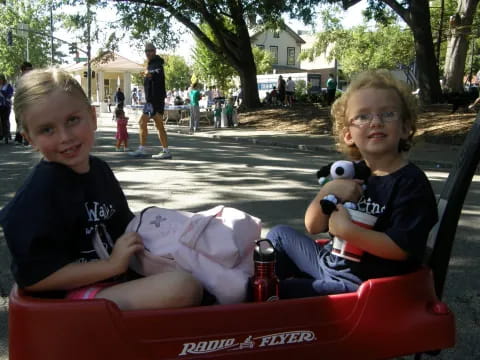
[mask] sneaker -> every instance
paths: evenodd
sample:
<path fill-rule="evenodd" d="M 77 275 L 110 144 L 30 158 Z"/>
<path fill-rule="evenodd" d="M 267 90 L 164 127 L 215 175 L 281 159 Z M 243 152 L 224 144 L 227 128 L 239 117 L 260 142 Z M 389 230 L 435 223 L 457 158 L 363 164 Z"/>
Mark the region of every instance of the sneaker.
<path fill-rule="evenodd" d="M 116 153 L 117 152 L 120 152 L 122 150 L 119 148 L 115 148 Z"/>
<path fill-rule="evenodd" d="M 139 158 L 142 157 L 146 157 L 147 155 L 146 151 L 144 149 L 140 149 L 140 148 L 132 152 L 128 152 L 128 155 Z"/>
<path fill-rule="evenodd" d="M 122 151 L 126 152 L 130 152 L 132 150 L 130 148 L 126 147 L 122 149 L 124 150 Z"/>
<path fill-rule="evenodd" d="M 172 155 L 169 151 L 167 152 L 163 151 L 158 154 L 156 154 L 152 155 L 152 158 L 157 159 L 172 159 Z"/>

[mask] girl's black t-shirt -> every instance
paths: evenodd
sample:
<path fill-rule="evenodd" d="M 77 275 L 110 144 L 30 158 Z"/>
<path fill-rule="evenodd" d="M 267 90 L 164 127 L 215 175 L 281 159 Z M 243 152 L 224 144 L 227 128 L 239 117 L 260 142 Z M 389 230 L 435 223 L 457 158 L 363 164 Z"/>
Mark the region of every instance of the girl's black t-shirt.
<path fill-rule="evenodd" d="M 33 170 L 14 197 L 0 212 L 0 224 L 3 228 L 6 240 L 12 256 L 11 270 L 18 285 L 24 287 L 34 284 L 71 262 L 85 262 L 98 260 L 92 241 L 96 226 L 101 224 L 105 226 L 113 241 L 123 234 L 127 225 L 134 215 L 130 210 L 126 199 L 120 185 L 108 165 L 98 158 L 90 156 L 90 172 L 83 174 L 78 174 L 66 166 L 56 163 L 42 160 Z"/>

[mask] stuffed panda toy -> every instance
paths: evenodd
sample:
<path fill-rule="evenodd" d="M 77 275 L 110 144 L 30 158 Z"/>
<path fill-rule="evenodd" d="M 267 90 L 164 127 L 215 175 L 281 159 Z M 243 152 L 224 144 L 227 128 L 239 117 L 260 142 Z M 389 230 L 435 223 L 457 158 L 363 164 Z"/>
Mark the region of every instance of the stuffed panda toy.
<path fill-rule="evenodd" d="M 356 162 L 343 160 L 339 160 L 329 164 L 317 171 L 317 177 L 319 184 L 323 186 L 326 183 L 331 180 L 338 179 L 360 179 L 366 181 L 371 174 L 370 170 L 364 161 L 360 162 Z M 338 200 L 335 195 L 329 194 L 323 198 L 320 202 L 321 207 L 324 214 L 329 215 L 336 210 L 336 205 L 338 204 Z M 352 202 L 343 203 L 346 208 L 355 209 L 357 208 L 356 204 Z"/>

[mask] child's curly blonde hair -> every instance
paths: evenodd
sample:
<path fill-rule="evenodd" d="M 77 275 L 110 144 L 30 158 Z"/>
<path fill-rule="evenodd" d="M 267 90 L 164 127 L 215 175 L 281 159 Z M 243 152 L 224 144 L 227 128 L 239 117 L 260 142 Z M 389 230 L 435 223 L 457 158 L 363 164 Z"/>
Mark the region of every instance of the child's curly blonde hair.
<path fill-rule="evenodd" d="M 394 78 L 392 74 L 387 70 L 370 70 L 361 73 L 355 77 L 341 97 L 332 105 L 331 113 L 333 120 L 333 129 L 336 140 L 337 149 L 348 156 L 351 160 L 360 160 L 362 157 L 356 145 L 347 145 L 344 140 L 344 134 L 349 126 L 349 120 L 346 115 L 348 102 L 352 94 L 357 90 L 366 88 L 383 89 L 389 89 L 395 91 L 398 95 L 401 101 L 401 117 L 404 127 L 407 131 L 408 135 L 407 139 L 401 139 L 398 148 L 399 152 L 405 152 L 411 149 L 413 136 L 416 131 L 417 111 L 417 103 L 407 84 Z"/>

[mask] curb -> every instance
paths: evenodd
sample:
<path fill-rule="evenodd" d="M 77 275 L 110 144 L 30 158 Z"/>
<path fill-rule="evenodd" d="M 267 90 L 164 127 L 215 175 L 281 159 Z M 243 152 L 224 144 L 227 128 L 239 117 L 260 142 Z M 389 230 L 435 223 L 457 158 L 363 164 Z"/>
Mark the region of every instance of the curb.
<path fill-rule="evenodd" d="M 219 135 L 213 134 L 215 135 L 204 135 L 205 137 L 209 137 L 217 140 L 226 141 L 233 141 L 243 143 L 250 143 L 258 145 L 274 146 L 278 147 L 289 148 L 304 151 L 315 152 L 338 153 L 334 150 L 330 149 L 323 146 L 319 146 L 303 144 L 295 144 L 269 140 L 254 138 L 256 137 L 247 137 L 225 136 Z"/>
<path fill-rule="evenodd" d="M 167 132 L 173 133 L 178 135 L 187 136 L 195 136 L 208 138 L 220 141 L 259 145 L 285 148 L 294 150 L 320 153 L 328 155 L 332 155 L 332 160 L 335 158 L 341 158 L 341 156 L 336 149 L 331 146 L 323 146 L 308 144 L 301 144 L 255 137 L 255 134 L 241 136 L 216 134 L 212 134 L 207 132 L 190 133 L 188 129 L 181 129 L 177 127 L 173 127 L 167 126 Z M 449 161 L 420 159 L 413 157 L 409 158 L 418 166 L 424 169 L 435 170 L 443 170 L 448 171 L 453 168 L 454 162 Z M 477 169 L 476 173 L 480 173 L 480 169 Z"/>
<path fill-rule="evenodd" d="M 275 141 L 244 136 L 229 136 L 213 134 L 190 134 L 179 132 L 179 134 L 186 135 L 206 137 L 221 141 L 226 141 L 242 143 L 249 143 L 257 145 L 273 146 L 293 149 L 303 151 L 324 153 L 325 154 L 340 155 L 336 150 L 322 146 L 302 144 L 297 144 Z M 453 163 L 440 161 L 416 159 L 412 158 L 411 160 L 418 166 L 428 169 L 440 169 L 449 170 L 453 167 Z"/>

